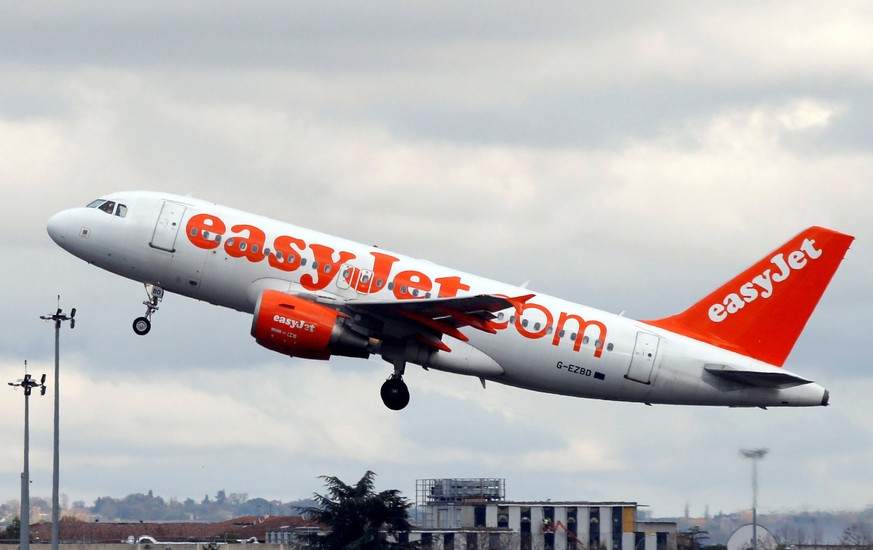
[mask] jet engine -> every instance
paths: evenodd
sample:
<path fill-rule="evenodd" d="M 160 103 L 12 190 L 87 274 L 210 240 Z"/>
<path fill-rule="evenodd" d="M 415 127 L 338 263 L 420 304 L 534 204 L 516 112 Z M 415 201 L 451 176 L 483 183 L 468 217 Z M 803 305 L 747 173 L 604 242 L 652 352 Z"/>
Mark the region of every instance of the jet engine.
<path fill-rule="evenodd" d="M 282 292 L 273 290 L 264 290 L 259 297 L 255 308 L 251 332 L 257 343 L 273 351 L 292 356 L 313 359 L 327 359 L 332 355 L 340 355 L 365 358 L 370 356 L 369 339 L 346 326 L 348 316 L 332 308 Z"/>

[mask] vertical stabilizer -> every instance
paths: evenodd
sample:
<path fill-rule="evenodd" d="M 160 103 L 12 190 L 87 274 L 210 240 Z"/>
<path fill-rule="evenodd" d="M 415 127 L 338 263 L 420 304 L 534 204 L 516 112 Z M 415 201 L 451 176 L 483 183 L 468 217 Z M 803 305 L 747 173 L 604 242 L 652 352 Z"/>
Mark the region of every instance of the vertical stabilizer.
<path fill-rule="evenodd" d="M 766 256 L 758 262 L 682 313 L 662 319 L 644 322 L 776 365 L 782 366 L 842 260 L 854 237 L 820 227 L 812 227 L 805 230 Z"/>

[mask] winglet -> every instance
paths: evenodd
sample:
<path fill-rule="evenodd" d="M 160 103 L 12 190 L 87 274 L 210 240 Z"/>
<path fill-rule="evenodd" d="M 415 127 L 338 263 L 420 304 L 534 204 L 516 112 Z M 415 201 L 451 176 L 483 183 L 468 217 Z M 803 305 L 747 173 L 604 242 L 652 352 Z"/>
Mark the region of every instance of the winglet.
<path fill-rule="evenodd" d="M 682 313 L 662 319 L 643 322 L 694 338 L 781 367 L 789 354 L 852 242 L 854 237 L 821 227 L 812 227 L 802 232 Z"/>
<path fill-rule="evenodd" d="M 511 306 L 515 308 L 517 312 L 520 312 L 527 301 L 536 296 L 536 294 L 528 294 L 523 296 L 513 297 L 505 297 Z"/>

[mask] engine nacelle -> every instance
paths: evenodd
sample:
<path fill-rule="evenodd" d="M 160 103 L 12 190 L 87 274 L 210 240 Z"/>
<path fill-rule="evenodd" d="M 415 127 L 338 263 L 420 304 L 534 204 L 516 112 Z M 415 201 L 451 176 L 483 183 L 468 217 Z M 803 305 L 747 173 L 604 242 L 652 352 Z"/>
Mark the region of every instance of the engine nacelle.
<path fill-rule="evenodd" d="M 259 297 L 255 308 L 251 332 L 257 343 L 271 350 L 287 355 L 312 359 L 327 359 L 332 355 L 341 355 L 366 358 L 370 355 L 368 338 L 346 327 L 345 323 L 346 315 L 332 308 L 281 292 L 273 290 L 264 290 Z"/>

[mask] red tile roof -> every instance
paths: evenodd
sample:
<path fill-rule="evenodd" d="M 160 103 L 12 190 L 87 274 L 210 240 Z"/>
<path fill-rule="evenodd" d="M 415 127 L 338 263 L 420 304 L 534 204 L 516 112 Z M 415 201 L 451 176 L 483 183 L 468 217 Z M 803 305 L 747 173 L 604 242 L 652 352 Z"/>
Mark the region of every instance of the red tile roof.
<path fill-rule="evenodd" d="M 129 537 L 136 539 L 142 536 L 152 537 L 158 542 L 174 542 L 224 540 L 245 540 L 254 537 L 263 543 L 267 531 L 312 526 L 311 522 L 300 516 L 281 516 L 261 518 L 254 516 L 248 516 L 217 523 L 178 522 L 156 523 L 132 522 L 128 523 L 87 522 L 64 517 L 60 524 L 60 539 L 64 542 L 107 543 L 126 542 Z M 32 524 L 30 530 L 32 541 L 51 541 L 51 522 Z"/>

